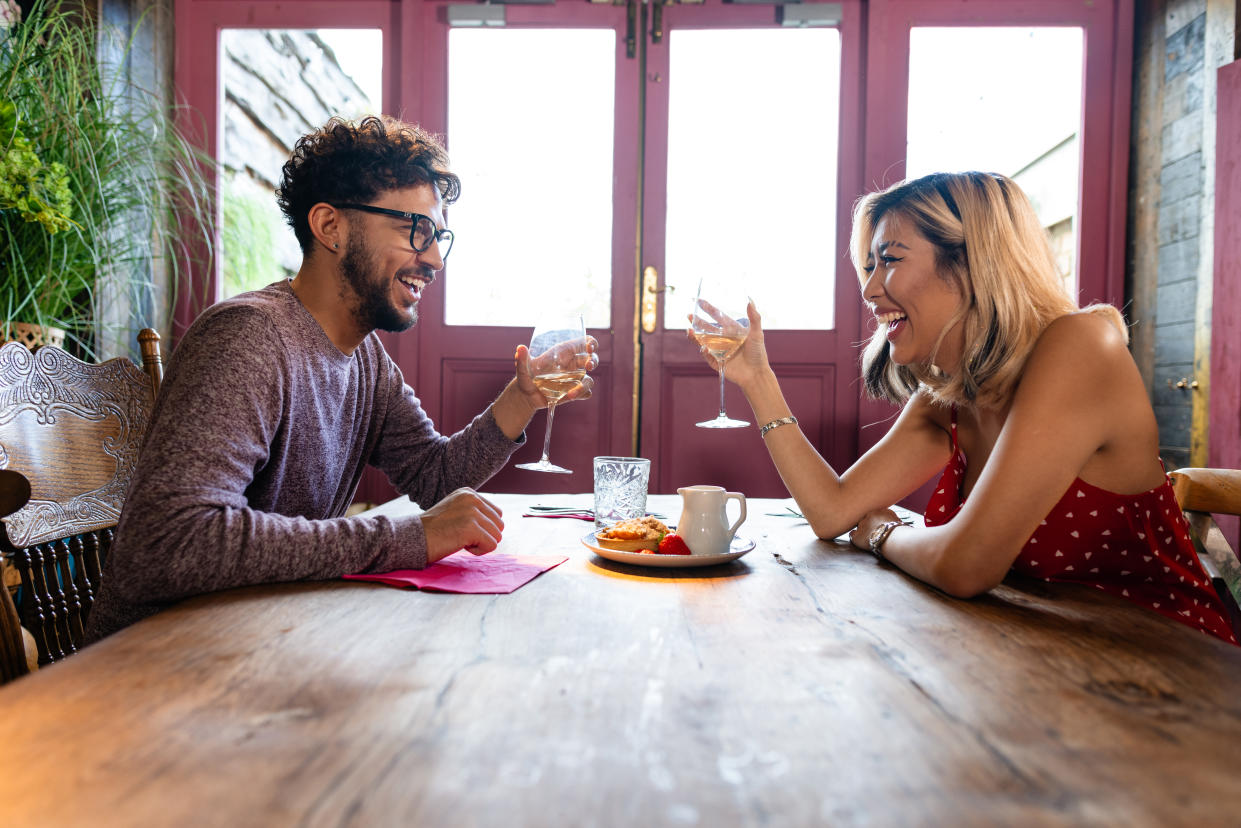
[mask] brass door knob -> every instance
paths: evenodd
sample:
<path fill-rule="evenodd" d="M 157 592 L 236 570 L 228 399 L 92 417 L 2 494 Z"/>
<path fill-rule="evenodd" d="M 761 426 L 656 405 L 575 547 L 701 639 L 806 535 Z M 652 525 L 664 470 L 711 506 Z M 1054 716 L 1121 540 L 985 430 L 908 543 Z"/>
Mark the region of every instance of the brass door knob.
<path fill-rule="evenodd" d="M 656 268 L 648 265 L 643 271 L 641 310 L 641 327 L 645 333 L 655 333 L 657 326 L 657 295 L 666 291 L 675 291 L 674 287 L 669 285 L 658 287 L 658 273 Z"/>

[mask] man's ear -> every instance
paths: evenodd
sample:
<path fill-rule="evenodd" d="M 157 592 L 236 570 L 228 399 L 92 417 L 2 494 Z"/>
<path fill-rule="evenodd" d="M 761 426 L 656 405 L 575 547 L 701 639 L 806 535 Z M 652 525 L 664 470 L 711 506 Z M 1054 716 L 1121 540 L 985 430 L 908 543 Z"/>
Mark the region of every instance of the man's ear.
<path fill-rule="evenodd" d="M 348 235 L 348 221 L 341 212 L 331 205 L 321 201 L 311 207 L 308 214 L 308 220 L 309 228 L 317 243 L 329 252 L 339 252 Z"/>

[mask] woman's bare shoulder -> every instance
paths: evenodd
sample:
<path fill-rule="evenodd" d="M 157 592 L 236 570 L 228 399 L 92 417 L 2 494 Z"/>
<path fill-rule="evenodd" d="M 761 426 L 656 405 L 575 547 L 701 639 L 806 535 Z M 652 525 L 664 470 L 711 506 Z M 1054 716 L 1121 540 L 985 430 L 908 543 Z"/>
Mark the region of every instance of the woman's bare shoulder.
<path fill-rule="evenodd" d="M 949 433 L 952 416 L 952 406 L 937 399 L 925 388 L 921 388 L 910 398 L 902 412 L 901 419 L 912 428 L 924 428 Z"/>
<path fill-rule="evenodd" d="M 1031 368 L 1043 360 L 1076 366 L 1076 370 L 1090 373 L 1109 370 L 1121 362 L 1132 361 L 1127 346 L 1127 337 L 1122 329 L 1119 314 L 1111 314 L 1083 310 L 1061 316 L 1050 323 L 1036 342 L 1031 358 Z"/>

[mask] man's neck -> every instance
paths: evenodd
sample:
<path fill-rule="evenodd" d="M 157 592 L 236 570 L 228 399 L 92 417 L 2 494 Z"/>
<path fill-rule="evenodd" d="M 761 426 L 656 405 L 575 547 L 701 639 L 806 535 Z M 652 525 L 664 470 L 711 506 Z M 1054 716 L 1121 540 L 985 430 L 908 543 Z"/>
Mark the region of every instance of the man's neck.
<path fill-rule="evenodd" d="M 319 324 L 332 343 L 344 354 L 351 355 L 371 331 L 359 328 L 353 309 L 355 301 L 352 296 L 345 295 L 345 289 L 335 274 L 304 259 L 297 275 L 291 280 L 290 285 L 296 297 Z"/>

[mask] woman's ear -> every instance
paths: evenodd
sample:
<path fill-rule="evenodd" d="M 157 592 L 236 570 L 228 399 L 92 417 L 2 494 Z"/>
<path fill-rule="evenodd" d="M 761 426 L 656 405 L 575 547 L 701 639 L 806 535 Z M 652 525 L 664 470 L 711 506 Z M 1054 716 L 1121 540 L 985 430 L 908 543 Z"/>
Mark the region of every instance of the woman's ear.
<path fill-rule="evenodd" d="M 309 229 L 317 242 L 329 251 L 334 252 L 339 251 L 348 234 L 348 224 L 342 213 L 331 205 L 320 201 L 311 207 L 308 214 Z"/>

